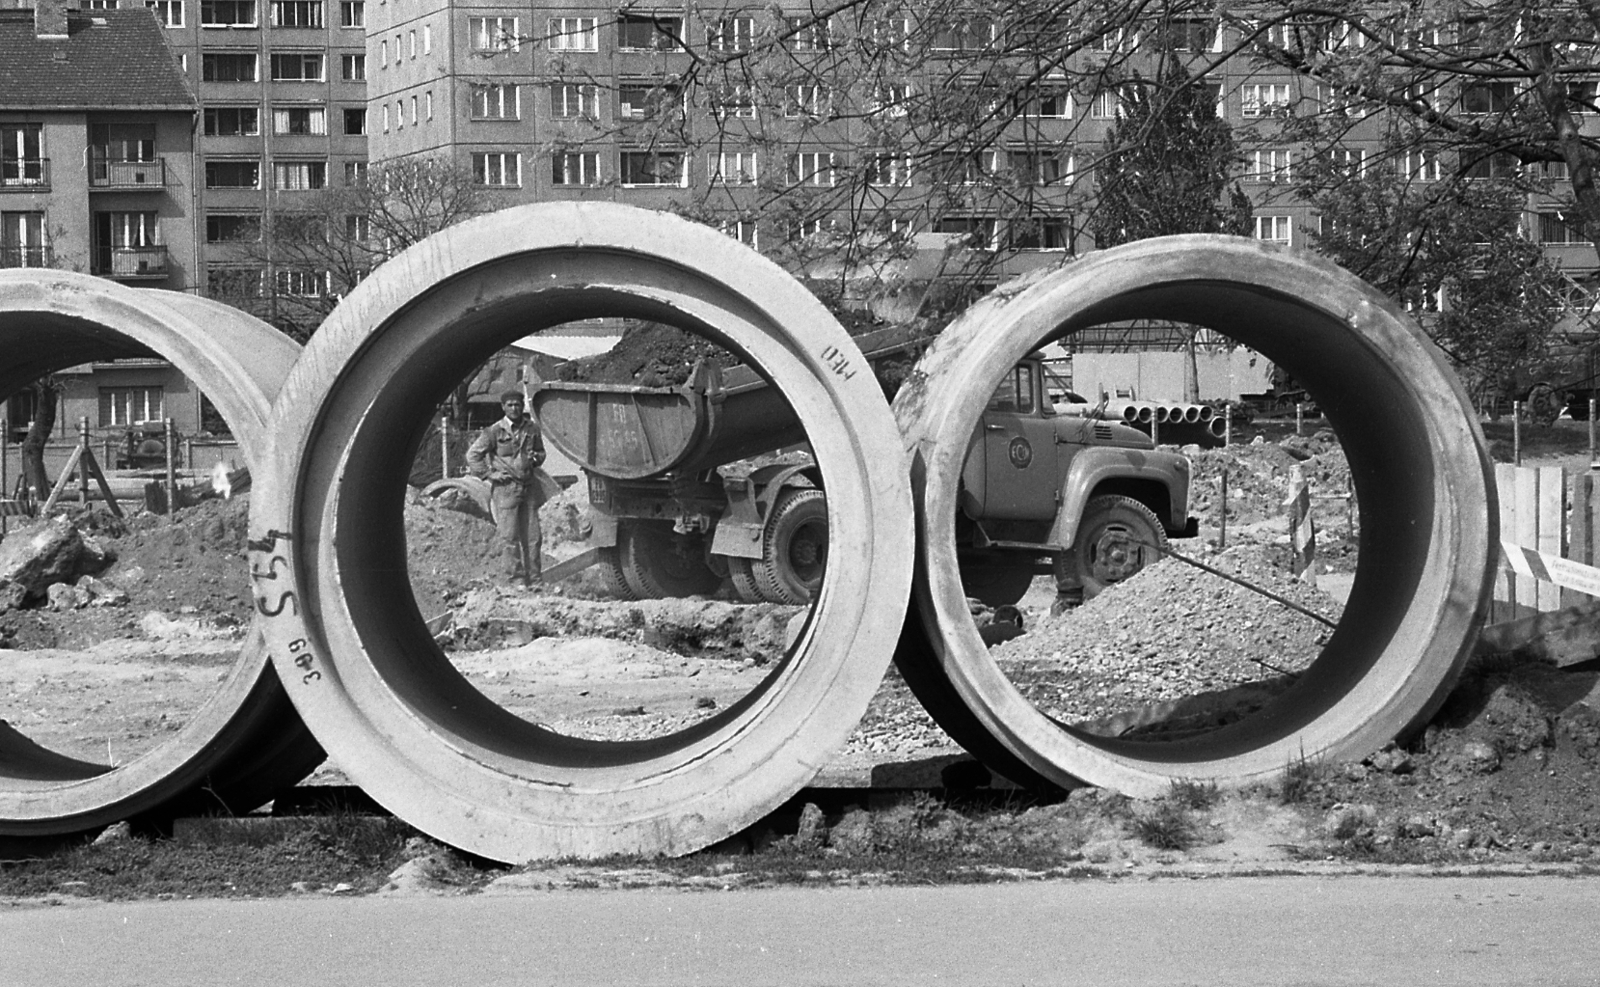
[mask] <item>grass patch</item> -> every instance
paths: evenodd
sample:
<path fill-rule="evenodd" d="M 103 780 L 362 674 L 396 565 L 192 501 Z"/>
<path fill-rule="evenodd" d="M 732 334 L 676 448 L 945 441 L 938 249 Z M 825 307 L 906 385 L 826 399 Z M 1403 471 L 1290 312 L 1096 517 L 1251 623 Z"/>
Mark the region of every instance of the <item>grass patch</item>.
<path fill-rule="evenodd" d="M 1280 781 L 1278 796 L 1282 805 L 1298 805 L 1310 802 L 1320 790 L 1330 774 L 1330 766 L 1320 758 L 1307 758 L 1303 756 L 1289 762 Z"/>
<path fill-rule="evenodd" d="M 1168 799 L 1173 802 L 1187 809 L 1198 811 L 1202 811 L 1212 808 L 1221 801 L 1222 794 L 1215 782 L 1204 782 L 1187 779 L 1172 780 Z"/>
<path fill-rule="evenodd" d="M 1199 826 L 1188 808 L 1174 801 L 1163 800 L 1158 802 L 1151 811 L 1135 816 L 1130 825 L 1132 833 L 1146 845 L 1159 850 L 1181 851 L 1188 850 L 1200 842 Z"/>

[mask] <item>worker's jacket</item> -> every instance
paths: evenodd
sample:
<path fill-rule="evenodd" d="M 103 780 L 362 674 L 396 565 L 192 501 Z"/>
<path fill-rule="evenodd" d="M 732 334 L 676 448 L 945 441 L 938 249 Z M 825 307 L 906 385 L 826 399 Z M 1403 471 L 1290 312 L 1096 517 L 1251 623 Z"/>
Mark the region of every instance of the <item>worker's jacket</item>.
<path fill-rule="evenodd" d="M 466 459 L 469 472 L 497 484 L 513 483 L 525 486 L 534 480 L 536 470 L 547 457 L 539 428 L 530 415 L 516 426 L 507 418 L 502 418 L 481 432 L 468 449 Z"/>

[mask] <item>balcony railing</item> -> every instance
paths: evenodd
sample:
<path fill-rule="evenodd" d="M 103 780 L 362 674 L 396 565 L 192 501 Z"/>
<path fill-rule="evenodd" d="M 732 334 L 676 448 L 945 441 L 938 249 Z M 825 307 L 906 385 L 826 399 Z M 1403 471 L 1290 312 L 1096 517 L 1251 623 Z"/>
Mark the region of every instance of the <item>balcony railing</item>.
<path fill-rule="evenodd" d="M 168 257 L 166 245 L 133 247 L 113 247 L 109 253 L 109 269 L 97 272 L 115 278 L 163 278 L 167 276 Z"/>
<path fill-rule="evenodd" d="M 22 247 L 18 246 L 0 246 L 0 268 L 37 268 L 50 266 L 53 260 L 51 249 L 45 246 Z"/>
<path fill-rule="evenodd" d="M 160 159 L 149 161 L 132 161 L 91 158 L 90 188 L 107 189 L 138 189 L 142 188 L 161 189 L 165 184 L 165 171 L 164 160 Z"/>
<path fill-rule="evenodd" d="M 50 187 L 49 158 L 27 159 L 6 158 L 0 160 L 0 192 L 9 191 L 48 191 Z"/>

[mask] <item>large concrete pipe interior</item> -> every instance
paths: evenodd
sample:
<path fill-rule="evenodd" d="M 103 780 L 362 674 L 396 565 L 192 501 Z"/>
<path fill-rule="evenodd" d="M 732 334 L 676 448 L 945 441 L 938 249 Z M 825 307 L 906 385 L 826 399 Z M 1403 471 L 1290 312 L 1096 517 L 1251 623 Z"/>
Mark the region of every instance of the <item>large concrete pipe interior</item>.
<path fill-rule="evenodd" d="M 913 447 L 924 451 L 914 466 L 923 514 L 920 599 L 925 634 L 920 675 L 939 667 L 932 693 L 958 730 L 1000 745 L 1038 776 L 1060 785 L 1082 780 L 1151 795 L 1177 777 L 1239 782 L 1270 776 L 1298 758 L 1363 754 L 1420 723 L 1436 707 L 1470 649 L 1477 614 L 1491 587 L 1495 516 L 1490 468 L 1479 430 L 1458 382 L 1420 330 L 1369 286 L 1326 263 L 1233 238 L 1191 236 L 1145 241 L 1091 255 L 1058 274 L 1003 288 L 948 329 L 925 361 L 925 387 L 897 402 L 897 413 Z M 1317 660 L 1277 700 L 1240 721 L 1184 740 L 1138 741 L 1092 736 L 1050 721 L 1006 682 L 965 618 L 951 529 L 960 458 L 951 454 L 952 440 L 972 434 L 990 392 L 1011 363 L 1042 343 L 1088 327 L 1136 319 L 1170 320 L 1209 327 L 1263 354 L 1302 384 L 1322 409 L 1346 451 L 1360 504 L 1360 563 L 1343 618 Z"/>
<path fill-rule="evenodd" d="M 292 697 L 331 754 L 368 793 L 423 830 L 473 852 L 505 860 L 629 851 L 686 853 L 729 834 L 775 807 L 807 780 L 863 713 L 889 658 L 909 590 L 911 543 L 910 498 L 898 437 L 869 372 L 845 376 L 831 362 L 854 349 L 841 327 L 791 278 L 757 255 L 706 227 L 609 203 L 567 203 L 509 209 L 447 230 L 389 263 L 349 296 L 314 338 L 276 406 L 285 425 L 275 452 L 279 468 L 251 506 L 257 570 L 281 572 L 283 579 L 257 583 L 262 598 L 309 614 L 307 638 L 267 624 Z M 837 544 L 853 546 L 851 564 L 830 566 L 805 629 L 786 658 L 744 699 L 691 727 L 650 740 L 611 742 L 565 736 L 518 717 L 489 700 L 456 671 L 428 633 L 407 582 L 401 495 L 411 456 L 438 401 L 495 349 L 539 329 L 598 316 L 641 317 L 700 333 L 740 354 L 777 384 L 801 418 L 829 487 L 829 525 Z"/>
<path fill-rule="evenodd" d="M 219 803 L 236 812 L 248 811 L 311 771 L 323 757 L 292 709 L 266 659 L 258 634 L 251 632 L 225 681 L 175 734 L 143 754 L 115 767 L 80 760 L 42 747 L 13 728 L 0 724 L 0 833 L 16 835 L 67 834 L 147 813 L 213 810 Z M 0 401 L 43 375 L 82 363 L 153 354 L 171 361 L 206 393 L 234 430 L 246 458 L 263 446 L 269 402 L 298 354 L 298 346 L 265 323 L 219 303 L 161 292 L 136 292 L 100 278 L 58 271 L 0 271 Z M 239 574 L 243 590 L 247 574 L 241 562 Z"/>

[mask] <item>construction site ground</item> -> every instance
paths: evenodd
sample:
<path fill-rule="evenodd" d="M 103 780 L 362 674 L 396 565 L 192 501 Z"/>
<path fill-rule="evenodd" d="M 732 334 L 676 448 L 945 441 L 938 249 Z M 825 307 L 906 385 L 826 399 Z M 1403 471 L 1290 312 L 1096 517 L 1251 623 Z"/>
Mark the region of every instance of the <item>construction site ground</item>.
<path fill-rule="evenodd" d="M 1600 866 L 1600 712 L 1593 697 L 1600 663 L 1557 668 L 1513 655 L 1480 657 L 1426 732 L 1356 763 L 1292 763 L 1282 785 L 1230 794 L 1191 785 L 1140 803 L 1094 789 L 1038 796 L 976 766 L 940 731 L 892 669 L 838 758 L 790 806 L 715 852 L 748 855 L 746 864 L 608 865 L 488 873 L 408 835 L 400 825 L 377 821 L 369 870 L 314 874 L 298 882 L 312 889 L 383 887 L 399 863 L 434 876 L 412 884 L 476 888 L 499 880 L 544 887 L 674 882 L 725 884 L 748 866 L 764 880 L 860 880 L 863 873 L 932 872 L 1000 878 L 1157 870 L 1218 873 L 1404 865 L 1434 869 Z M 731 596 L 630 602 L 608 599 L 594 569 L 545 590 L 506 589 L 493 572 L 493 528 L 479 517 L 414 497 L 404 514 L 414 596 L 452 662 L 481 691 L 518 714 L 564 732 L 610 740 L 672 732 L 732 702 L 772 671 L 803 608 L 738 604 Z M 96 509 L 77 518 L 119 556 L 105 577 L 128 591 L 127 604 L 62 610 L 37 607 L 0 613 L 0 718 L 40 742 L 89 761 L 119 764 L 178 728 L 229 670 L 250 617 L 243 561 L 247 501 L 210 500 L 170 518 L 139 513 L 123 523 Z M 1079 607 L 1053 616 L 1053 582 L 1041 576 L 1020 605 L 1025 633 L 995 647 L 993 655 L 1019 689 L 1048 714 L 1093 730 L 1152 734 L 1245 716 L 1316 655 L 1329 629 L 1310 615 L 1171 558 Z M 1357 559 L 1345 464 L 1331 433 L 1294 437 L 1292 424 L 1246 427 L 1230 449 L 1188 450 L 1196 465 L 1192 509 L 1201 519 L 1201 537 L 1173 542 L 1174 549 L 1336 622 Z M 1294 466 L 1312 481 L 1318 527 L 1318 588 L 1290 578 L 1283 503 Z M 1589 467 L 1584 425 L 1565 421 L 1547 430 L 1524 427 L 1523 463 Z M 542 510 L 548 563 L 582 552 L 581 484 Z M 185 824 L 186 845 L 263 842 L 211 822 Z M 347 781 L 330 762 L 284 803 L 314 804 L 311 789 Z M 47 893 L 17 868 L 0 868 L 0 894 Z M 287 893 L 235 880 L 232 893 Z M 346 823 L 297 825 L 314 828 L 320 841 Z M 1509 458 L 1497 425 L 1489 425 L 1495 452 Z M 1222 474 L 1228 474 L 1225 532 Z"/>

